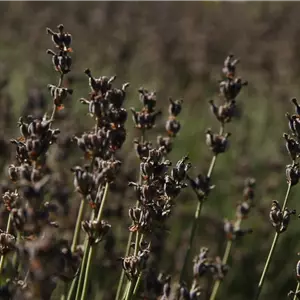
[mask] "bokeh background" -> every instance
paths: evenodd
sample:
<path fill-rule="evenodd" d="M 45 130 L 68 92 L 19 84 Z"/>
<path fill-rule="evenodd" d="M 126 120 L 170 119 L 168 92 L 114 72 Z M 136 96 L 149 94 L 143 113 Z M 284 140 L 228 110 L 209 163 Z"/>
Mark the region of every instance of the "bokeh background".
<path fill-rule="evenodd" d="M 158 106 L 164 113 L 155 130 L 147 135 L 148 139 L 155 141 L 157 134 L 164 132 L 164 121 L 167 117 L 168 97 L 184 98 L 184 107 L 180 119 L 182 129 L 175 142 L 175 146 L 170 158 L 175 162 L 188 152 L 193 164 L 191 175 L 207 171 L 211 155 L 205 144 L 205 130 L 208 126 L 218 131 L 218 123 L 209 111 L 208 99 L 218 99 L 218 83 L 224 58 L 230 51 L 242 59 L 237 71 L 241 77 L 249 81 L 249 86 L 243 90 L 237 100 L 241 111 L 240 117 L 231 123 L 228 130 L 232 133 L 230 150 L 218 159 L 212 180 L 216 186 L 204 207 L 193 253 L 195 256 L 201 246 L 209 246 L 213 255 L 223 255 L 225 243 L 222 224 L 224 218 L 234 218 L 235 204 L 242 199 L 243 180 L 251 175 L 257 179 L 255 206 L 244 226 L 253 228 L 254 232 L 234 246 L 229 263 L 231 269 L 220 289 L 218 299 L 245 300 L 253 297 L 274 233 L 268 218 L 271 199 L 282 201 L 286 190 L 285 166 L 290 160 L 285 150 L 282 133 L 288 130 L 285 111 L 294 112 L 289 98 L 300 95 L 299 83 L 300 73 L 300 3 L 283 1 L 246 3 L 226 2 L 0 2 L 0 76 L 2 84 L 0 95 L 0 127 L 2 186 L 6 185 L 7 167 L 13 160 L 13 150 L 8 139 L 18 136 L 17 121 L 20 115 L 39 114 L 52 109 L 51 97 L 45 86 L 57 83 L 57 75 L 53 69 L 50 57 L 45 50 L 52 47 L 51 39 L 46 34 L 45 27 L 55 28 L 61 22 L 73 36 L 73 67 L 67 82 L 75 91 L 67 102 L 56 123 L 62 132 L 58 145 L 53 147 L 48 164 L 60 176 L 62 185 L 69 189 L 65 196 L 69 204 L 69 216 L 66 220 L 66 228 L 72 229 L 80 199 L 73 191 L 70 167 L 76 164 L 83 164 L 82 153 L 68 140 L 74 135 L 92 127 L 92 121 L 78 100 L 89 93 L 88 80 L 82 71 L 89 66 L 95 75 L 117 75 L 116 86 L 128 81 L 130 85 L 125 107 L 140 107 L 137 90 L 140 86 L 157 91 Z M 99 249 L 97 260 L 93 267 L 91 299 L 113 299 L 122 266 L 114 259 L 124 254 L 128 233 L 129 219 L 127 215 L 128 208 L 136 202 L 132 190 L 127 188 L 127 181 L 135 179 L 138 173 L 138 161 L 135 155 L 132 142 L 139 132 L 133 128 L 133 122 L 129 119 L 126 126 L 128 131 L 127 141 L 119 154 L 123 162 L 122 172 L 111 190 L 105 216 L 112 225 L 112 235 L 110 241 L 114 246 L 114 252 L 109 255 L 103 249 Z M 267 277 L 261 299 L 285 299 L 288 291 L 296 286 L 295 267 L 299 245 L 300 220 L 295 218 L 286 233 L 282 235 Z M 175 280 L 179 273 L 197 200 L 189 188 L 179 198 L 169 225 L 170 231 L 163 240 L 163 250 L 158 265 L 159 269 L 173 275 Z M 294 187 L 291 194 L 290 207 L 300 209 L 298 187 Z M 187 276 L 189 282 L 192 272 L 192 261 Z M 204 282 L 208 294 L 211 286 Z"/>

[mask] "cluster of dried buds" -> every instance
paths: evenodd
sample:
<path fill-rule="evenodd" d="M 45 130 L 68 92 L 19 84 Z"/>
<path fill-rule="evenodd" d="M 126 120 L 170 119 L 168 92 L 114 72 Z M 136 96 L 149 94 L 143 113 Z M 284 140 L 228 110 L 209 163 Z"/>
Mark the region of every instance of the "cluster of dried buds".
<path fill-rule="evenodd" d="M 223 134 L 213 133 L 211 129 L 210 128 L 206 130 L 206 144 L 211 150 L 215 155 L 222 153 L 223 153 L 228 149 L 229 143 L 228 139 L 231 134 L 229 133 Z"/>
<path fill-rule="evenodd" d="M 11 143 L 16 145 L 16 158 L 19 164 L 26 163 L 38 162 L 39 161 L 44 162 L 46 154 L 49 149 L 50 145 L 56 142 L 60 129 L 51 129 L 52 118 L 49 119 L 46 113 L 43 118 L 34 118 L 31 116 L 27 116 L 26 120 L 22 117 L 19 118 L 18 127 L 19 125 L 21 136 L 17 139 L 11 139 Z"/>
<path fill-rule="evenodd" d="M 164 147 L 156 148 L 151 148 L 147 145 L 148 156 L 141 156 L 141 152 L 137 152 L 137 153 L 141 160 L 140 166 L 142 177 L 142 183 L 129 182 L 129 186 L 133 186 L 136 192 L 137 197 L 139 201 L 139 206 L 130 208 L 129 215 L 133 222 L 133 224 L 130 228 L 131 231 L 140 231 L 144 234 L 154 232 L 159 228 L 163 228 L 165 221 L 169 216 L 175 199 L 179 194 L 182 188 L 184 188 L 188 185 L 183 181 L 186 179 L 188 169 L 192 166 L 188 161 L 187 155 L 177 162 L 176 166 L 172 168 L 170 175 L 166 174 L 171 162 L 167 160 L 164 160 Z M 143 155 L 147 154 L 143 152 Z"/>
<path fill-rule="evenodd" d="M 243 81 L 240 77 L 236 77 L 236 66 L 240 59 L 235 59 L 233 55 L 231 54 L 226 57 L 222 71 L 224 78 L 219 84 L 220 91 L 220 95 L 223 100 L 223 104 L 218 107 L 215 103 L 213 99 L 209 101 L 211 108 L 211 110 L 219 122 L 223 125 L 226 123 L 229 123 L 236 113 L 236 98 L 239 94 L 243 86 L 245 86 L 248 84 L 247 81 Z"/>
<path fill-rule="evenodd" d="M 283 211 L 278 201 L 273 199 L 272 203 L 271 208 L 269 215 L 270 220 L 272 225 L 275 229 L 277 233 L 281 233 L 287 230 L 288 226 L 290 222 L 290 216 L 292 215 L 296 215 L 296 210 L 290 210 L 286 207 Z"/>
<path fill-rule="evenodd" d="M 137 277 L 146 267 L 147 261 L 149 257 L 150 253 L 150 244 L 146 242 L 143 242 L 143 243 L 139 245 L 139 250 L 136 255 L 131 255 L 124 258 L 120 258 L 121 262 L 122 262 L 122 266 L 128 279 L 131 280 Z M 134 244 L 131 246 L 135 246 Z"/>
<path fill-rule="evenodd" d="M 101 196 L 102 190 L 100 187 L 104 187 L 105 183 L 110 183 L 114 181 L 119 170 L 121 165 L 121 162 L 115 159 L 105 160 L 101 158 L 96 158 L 94 164 L 91 169 L 90 166 L 86 165 L 84 167 L 78 166 L 71 168 L 72 173 L 73 171 L 74 177 L 73 183 L 74 185 L 75 191 L 82 195 L 83 198 L 88 200 L 92 207 L 101 200 Z"/>
<path fill-rule="evenodd" d="M 219 84 L 220 96 L 224 99 L 224 103 L 218 107 L 213 100 L 209 101 L 213 114 L 216 116 L 217 120 L 223 124 L 227 123 L 231 121 L 232 117 L 234 117 L 236 113 L 236 98 L 239 94 L 243 86 L 245 86 L 249 83 L 247 81 L 243 81 L 240 77 L 236 77 L 236 66 L 240 59 L 234 59 L 234 55 L 232 53 L 226 57 L 222 71 L 224 78 Z"/>
<path fill-rule="evenodd" d="M 138 128 L 144 130 L 150 129 L 154 127 L 155 126 L 156 118 L 161 114 L 160 110 L 156 111 L 156 92 L 154 91 L 150 92 L 142 87 L 138 90 L 140 97 L 140 102 L 141 100 L 143 106 L 141 110 L 140 111 L 136 111 L 136 109 L 132 107 L 130 109 L 132 113 L 132 117 L 136 128 Z"/>
<path fill-rule="evenodd" d="M 98 243 L 103 240 L 103 239 L 107 234 L 109 231 L 111 227 L 112 226 L 105 221 L 89 220 L 87 221 L 83 221 L 82 223 L 82 227 L 84 231 L 85 231 L 89 238 L 89 241 L 91 245 L 94 245 Z"/>
<path fill-rule="evenodd" d="M 176 137 L 177 133 L 180 131 L 181 125 L 179 121 L 175 118 L 180 114 L 182 107 L 183 99 L 174 100 L 171 98 L 169 98 L 169 102 L 170 102 L 168 113 L 169 111 L 169 117 L 166 123 L 165 127 L 169 136 L 172 137 Z"/>
<path fill-rule="evenodd" d="M 88 105 L 89 114 L 96 119 L 97 125 L 94 131 L 82 134 L 82 136 L 73 138 L 77 141 L 78 147 L 89 157 L 100 157 L 105 159 L 109 159 L 117 149 L 120 149 L 126 138 L 126 131 L 124 125 L 127 119 L 127 111 L 122 106 L 125 100 L 126 92 L 129 83 L 124 83 L 121 89 L 113 88 L 112 83 L 116 77 L 114 76 L 110 78 L 106 76 L 102 76 L 98 78 L 93 77 L 91 72 L 88 68 L 85 72 L 89 79 L 89 84 L 92 90 L 89 96 L 89 99 L 81 98 L 80 101 L 83 104 Z"/>
<path fill-rule="evenodd" d="M 226 275 L 228 270 L 228 266 L 227 265 L 222 263 L 222 261 L 220 257 L 212 258 L 208 257 L 209 249 L 205 247 L 202 247 L 199 254 L 195 257 L 193 263 L 194 261 L 193 269 L 194 279 L 196 280 L 201 277 L 210 274 L 217 280 L 222 280 L 225 276 Z"/>
<path fill-rule="evenodd" d="M 247 178 L 244 183 L 243 197 L 243 201 L 242 201 L 237 204 L 236 211 L 236 217 L 234 221 L 230 221 L 226 219 L 225 218 L 224 225 L 224 230 L 226 234 L 227 239 L 232 240 L 238 239 L 249 233 L 252 233 L 252 229 L 244 229 L 240 228 L 242 220 L 247 218 L 251 209 L 254 205 L 253 201 L 254 201 L 255 192 L 254 191 L 255 183 L 255 179 L 253 178 Z"/>
<path fill-rule="evenodd" d="M 68 33 L 64 31 L 64 27 L 61 23 L 59 26 L 58 24 L 58 32 L 54 32 L 49 28 L 47 28 L 47 33 L 51 35 L 52 36 L 52 40 L 58 51 L 57 53 L 49 49 L 47 51 L 48 54 L 52 55 L 52 62 L 55 69 L 57 71 L 62 74 L 66 74 L 70 72 L 70 69 L 72 64 L 72 60 L 69 54 L 72 50 L 70 47 L 72 40 L 72 36 Z"/>

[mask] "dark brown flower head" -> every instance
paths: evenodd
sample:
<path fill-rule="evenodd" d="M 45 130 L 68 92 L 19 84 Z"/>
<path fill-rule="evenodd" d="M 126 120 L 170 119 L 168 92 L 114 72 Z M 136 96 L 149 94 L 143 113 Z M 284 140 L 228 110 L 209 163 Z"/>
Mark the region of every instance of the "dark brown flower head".
<path fill-rule="evenodd" d="M 170 153 L 172 151 L 173 143 L 171 137 L 164 137 L 160 135 L 158 136 L 157 137 L 157 145 L 159 148 L 164 147 L 164 153 L 165 155 Z"/>
<path fill-rule="evenodd" d="M 207 146 L 211 149 L 214 154 L 218 154 L 223 153 L 228 149 L 229 144 L 228 137 L 232 134 L 228 133 L 224 134 L 226 135 L 215 134 L 210 130 L 212 129 L 207 129 L 206 134 L 206 142 Z"/>
<path fill-rule="evenodd" d="M 63 50 L 60 50 L 57 55 L 53 50 L 48 49 L 46 53 L 52 55 L 52 63 L 56 71 L 62 74 L 66 74 L 70 72 L 71 71 L 72 59 L 68 54 L 68 52 Z"/>
<path fill-rule="evenodd" d="M 124 83 L 121 89 L 111 89 L 106 92 L 105 99 L 107 101 L 115 108 L 117 109 L 121 108 L 125 100 L 126 94 L 126 90 L 129 85 L 129 83 Z"/>
<path fill-rule="evenodd" d="M 79 166 L 78 166 L 71 168 L 71 170 L 74 174 L 74 182 L 75 191 L 83 195 L 83 196 L 87 196 L 91 191 L 94 185 L 93 175 L 89 172 L 87 168 L 85 169 Z"/>
<path fill-rule="evenodd" d="M 224 104 L 219 106 L 219 107 L 215 104 L 213 100 L 211 100 L 209 101 L 211 109 L 211 110 L 217 119 L 221 124 L 228 123 L 231 121 L 232 117 L 234 117 L 236 113 L 236 101 L 234 100 L 229 101 Z"/>
<path fill-rule="evenodd" d="M 222 70 L 222 71 L 226 78 L 227 78 L 231 79 L 235 77 L 236 70 L 236 66 L 239 62 L 240 61 L 239 59 L 235 59 L 233 54 L 229 54 L 226 58 L 224 62 L 224 66 Z"/>
<path fill-rule="evenodd" d="M 145 110 L 146 111 L 149 113 L 153 113 L 155 109 L 156 105 L 156 92 L 154 91 L 150 92 L 142 87 L 138 89 L 138 91 L 140 95 L 140 100 L 142 103 Z"/>
<path fill-rule="evenodd" d="M 116 79 L 116 76 L 113 76 L 109 78 L 105 76 L 101 76 L 100 78 L 94 78 L 90 69 L 86 69 L 84 72 L 89 78 L 89 84 L 93 92 L 97 93 L 95 94 L 105 95 L 107 91 L 111 90 L 112 86 L 112 82 Z"/>
<path fill-rule="evenodd" d="M 193 179 L 189 176 L 187 176 L 187 178 L 192 188 L 196 194 L 198 198 L 199 201 L 203 201 L 209 194 L 212 189 L 214 189 L 215 185 L 211 185 L 210 182 L 210 178 L 201 174 L 200 174 L 194 179 Z"/>
<path fill-rule="evenodd" d="M 82 227 L 89 237 L 89 240 L 92 245 L 96 244 L 103 240 L 109 231 L 111 227 L 111 225 L 107 222 L 103 220 L 99 221 L 95 220 L 90 220 L 86 221 L 83 221 L 82 223 Z"/>
<path fill-rule="evenodd" d="M 165 128 L 167 132 L 168 136 L 172 137 L 176 137 L 176 136 L 180 130 L 181 129 L 181 125 L 179 121 L 172 117 L 168 119 L 166 123 Z"/>
<path fill-rule="evenodd" d="M 50 84 L 48 84 L 48 88 L 52 97 L 53 97 L 53 102 L 54 104 L 57 108 L 57 110 L 60 110 L 64 108 L 64 106 L 63 104 L 68 95 L 72 95 L 73 91 L 72 89 L 64 88 L 60 88 Z"/>
<path fill-rule="evenodd" d="M 57 26 L 57 27 L 59 31 L 57 32 L 55 32 L 49 28 L 46 28 L 47 33 L 51 35 L 52 36 L 52 40 L 56 47 L 67 52 L 72 52 L 72 50 L 70 47 L 72 41 L 72 37 L 71 34 L 65 32 L 63 24 L 61 24 Z"/>
<path fill-rule="evenodd" d="M 299 165 L 297 162 L 296 164 L 288 165 L 286 167 L 286 175 L 287 183 L 292 185 L 292 186 L 296 185 L 299 181 Z"/>
<path fill-rule="evenodd" d="M 132 117 L 136 128 L 142 129 L 143 130 L 147 129 L 151 129 L 156 126 L 155 125 L 157 116 L 161 115 L 161 111 L 151 112 L 149 113 L 148 111 L 144 110 L 137 112 L 134 108 L 130 108 L 130 109 L 132 113 Z"/>
<path fill-rule="evenodd" d="M 292 98 L 291 101 L 294 105 L 295 107 L 295 111 L 298 116 L 300 115 L 300 104 L 299 106 L 298 102 L 296 98 Z"/>
<path fill-rule="evenodd" d="M 273 200 L 272 202 L 271 209 L 269 214 L 269 218 L 272 224 L 272 225 L 275 229 L 278 232 L 280 229 L 281 224 L 283 216 L 281 209 L 281 207 L 278 201 L 277 200 Z"/>
<path fill-rule="evenodd" d="M 186 179 L 187 175 L 187 172 L 191 167 L 192 166 L 190 162 L 187 162 L 189 159 L 188 155 L 185 156 L 177 162 L 176 166 L 172 169 L 171 173 L 171 177 L 177 182 L 180 182 Z"/>
<path fill-rule="evenodd" d="M 149 156 L 149 152 L 152 147 L 152 143 L 147 141 L 141 142 L 137 139 L 134 139 L 134 147 L 137 155 L 140 160 L 145 159 Z"/>
<path fill-rule="evenodd" d="M 182 109 L 183 99 L 176 100 L 172 100 L 172 98 L 169 98 L 170 105 L 169 106 L 168 113 L 169 111 L 169 116 L 177 117 L 180 113 Z"/>
<path fill-rule="evenodd" d="M 21 200 L 22 200 L 18 192 L 18 190 L 13 191 L 15 192 L 8 191 L 3 194 L 2 199 L 7 210 L 10 211 L 14 208 L 19 208 L 21 204 Z"/>
<path fill-rule="evenodd" d="M 0 253 L 1 255 L 5 255 L 9 252 L 15 249 L 16 239 L 14 236 L 0 229 Z"/>
<path fill-rule="evenodd" d="M 241 90 L 243 86 L 247 86 L 249 82 L 245 81 L 244 81 L 240 78 L 235 78 L 233 79 L 228 79 L 221 82 L 220 83 L 220 94 L 224 97 L 226 101 L 230 101 L 235 100 L 236 96 L 237 97 Z"/>
<path fill-rule="evenodd" d="M 295 161 L 298 156 L 299 156 L 300 150 L 299 142 L 294 139 L 294 138 L 290 136 L 286 133 L 284 133 L 283 136 L 286 141 L 286 148 L 289 154 L 293 161 Z"/>

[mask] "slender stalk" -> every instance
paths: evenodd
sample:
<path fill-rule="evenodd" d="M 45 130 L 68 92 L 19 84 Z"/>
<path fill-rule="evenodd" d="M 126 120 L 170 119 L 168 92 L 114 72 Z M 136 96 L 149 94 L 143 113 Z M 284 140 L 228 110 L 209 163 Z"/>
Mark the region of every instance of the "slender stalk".
<path fill-rule="evenodd" d="M 9 213 L 7 224 L 6 231 L 6 233 L 9 233 L 11 229 L 12 224 L 12 220 L 11 213 Z M 0 274 L 2 273 L 4 265 L 5 255 L 2 255 L 0 259 Z"/>
<path fill-rule="evenodd" d="M 89 239 L 87 236 L 86 238 L 84 252 L 84 254 L 81 265 L 79 278 L 78 281 L 76 294 L 75 298 L 76 300 L 80 299 L 80 295 L 81 289 L 83 283 L 85 271 L 85 268 L 89 253 Z"/>
<path fill-rule="evenodd" d="M 86 252 L 90 252 L 89 253 L 87 260 L 85 271 L 85 275 L 84 280 L 82 293 L 81 300 L 84 300 L 86 297 L 88 284 L 89 276 L 90 269 L 94 251 L 95 247 L 95 245 L 92 245 L 91 247 L 90 245 Z M 105 186 L 104 194 L 103 195 L 98 213 L 97 218 L 97 222 L 100 222 L 103 212 L 104 204 L 106 200 L 108 192 L 108 188 L 109 184 L 108 181 Z"/>
<path fill-rule="evenodd" d="M 184 261 L 183 266 L 181 270 L 180 278 L 180 282 L 182 282 L 184 274 L 186 270 L 187 264 L 189 260 L 192 247 L 196 233 L 198 225 L 198 221 L 200 216 L 203 205 L 203 201 L 198 201 L 197 207 L 196 209 L 194 218 L 190 235 L 188 247 L 186 251 Z M 212 174 L 215 164 L 216 163 L 217 155 L 214 155 L 211 162 L 207 175 L 208 178 L 210 178 Z"/>
<path fill-rule="evenodd" d="M 227 264 L 232 246 L 233 245 L 232 240 L 227 240 L 225 251 L 222 260 L 222 264 Z M 215 300 L 218 290 L 220 286 L 221 282 L 220 280 L 216 280 L 213 287 L 211 295 L 209 299 L 210 300 Z M 237 223 L 238 223 L 237 226 L 238 228 L 240 226 L 241 220 L 238 220 Z"/>
<path fill-rule="evenodd" d="M 119 300 L 122 290 L 124 280 L 125 276 L 125 271 L 122 267 L 122 270 L 120 278 L 118 285 L 117 291 L 116 295 L 115 300 Z M 125 257 L 127 257 L 128 256 L 130 252 L 133 235 L 133 234 L 132 230 L 129 234 L 129 235 L 126 248 Z M 145 139 L 145 132 L 143 129 L 141 137 L 141 143 L 143 143 Z M 140 170 L 139 177 L 139 182 L 141 185 L 142 179 L 141 172 Z M 137 199 L 135 207 L 139 205 L 139 200 L 138 201 Z"/>
<path fill-rule="evenodd" d="M 83 217 L 85 205 L 85 200 L 86 199 L 82 198 L 79 209 L 77 217 L 75 229 L 73 237 L 73 239 L 71 247 L 71 251 L 74 252 L 76 249 L 77 244 L 79 237 L 81 225 L 81 222 Z"/>
<path fill-rule="evenodd" d="M 297 292 L 298 292 L 300 288 L 300 284 L 298 281 L 297 285 L 293 299 L 294 300 L 298 299 L 297 298 Z"/>
<path fill-rule="evenodd" d="M 259 282 L 257 291 L 256 295 L 254 299 L 256 300 L 259 299 L 260 294 L 266 277 L 267 272 L 277 244 L 279 236 L 279 233 L 276 232 L 273 239 L 272 245 L 269 252 L 262 274 Z M 282 208 L 283 211 L 285 209 L 287 205 L 288 199 L 291 189 L 291 184 L 289 183 L 287 190 Z"/>

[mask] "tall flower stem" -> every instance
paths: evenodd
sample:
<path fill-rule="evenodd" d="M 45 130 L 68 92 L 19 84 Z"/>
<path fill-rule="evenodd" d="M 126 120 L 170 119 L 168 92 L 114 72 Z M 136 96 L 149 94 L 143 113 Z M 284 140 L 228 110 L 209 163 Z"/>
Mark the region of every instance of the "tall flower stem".
<path fill-rule="evenodd" d="M 225 251 L 222 260 L 222 264 L 225 265 L 227 264 L 232 247 L 233 243 L 232 244 L 232 240 L 227 240 Z M 211 295 L 209 299 L 210 300 L 215 300 L 219 288 L 221 283 L 221 280 L 216 280 L 213 287 Z M 239 227 L 241 222 L 241 220 L 238 220 L 237 223 L 237 227 Z"/>
<path fill-rule="evenodd" d="M 279 233 L 276 232 L 273 239 L 272 245 L 269 252 L 264 268 L 259 282 L 256 295 L 254 299 L 256 300 L 259 299 L 260 294 L 266 277 L 267 272 L 277 244 L 279 236 Z M 288 199 L 291 189 L 291 183 L 289 183 L 286 193 L 286 194 L 282 208 L 283 211 L 285 209 L 287 205 Z"/>
<path fill-rule="evenodd" d="M 85 200 L 86 199 L 82 198 L 79 209 L 76 222 L 75 229 L 73 237 L 73 239 L 71 247 L 71 251 L 74 252 L 76 249 L 77 244 L 80 232 L 81 222 L 83 217 L 85 205 Z"/>
<path fill-rule="evenodd" d="M 118 285 L 117 291 L 116 295 L 115 300 L 119 300 L 121 295 L 123 284 L 125 276 L 125 271 L 122 267 L 122 270 L 120 278 Z M 129 255 L 131 247 L 131 245 L 133 237 L 133 233 L 134 232 L 130 231 L 128 239 L 126 248 L 125 257 L 126 257 Z M 145 132 L 143 129 L 141 137 L 141 143 L 143 143 L 145 139 Z M 140 170 L 139 177 L 139 182 L 141 185 L 142 179 L 141 172 Z M 138 201 L 137 199 L 135 207 L 139 205 L 139 200 Z"/>
<path fill-rule="evenodd" d="M 82 300 L 84 300 L 86 296 L 87 292 L 88 283 L 89 277 L 90 268 L 93 256 L 94 251 L 95 249 L 95 245 L 93 245 L 89 247 L 89 251 L 88 250 L 85 252 L 89 252 L 86 265 L 85 271 L 85 275 L 84 279 L 83 288 L 81 299 Z M 108 192 L 108 188 L 109 184 L 108 181 L 105 186 L 104 194 L 103 195 L 98 213 L 97 218 L 96 217 L 97 222 L 100 222 L 103 212 L 104 204 L 106 200 Z"/>
<path fill-rule="evenodd" d="M 6 233 L 9 233 L 11 229 L 12 221 L 11 213 L 9 213 L 7 224 L 6 231 Z M 0 274 L 2 273 L 4 265 L 5 255 L 2 255 L 0 259 Z"/>
<path fill-rule="evenodd" d="M 188 248 L 187 249 L 185 255 L 183 266 L 181 270 L 180 278 L 180 282 L 182 282 L 183 278 L 184 275 L 186 270 L 187 264 L 190 258 L 190 254 L 194 240 L 196 233 L 201 212 L 203 205 L 203 201 L 198 201 L 197 207 L 195 213 L 189 240 Z M 211 178 L 214 167 L 216 163 L 217 157 L 217 155 L 214 155 L 210 164 L 210 166 L 207 175 L 208 178 Z"/>

